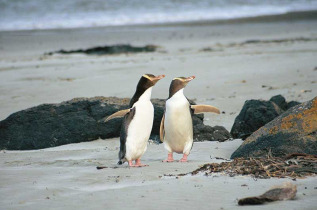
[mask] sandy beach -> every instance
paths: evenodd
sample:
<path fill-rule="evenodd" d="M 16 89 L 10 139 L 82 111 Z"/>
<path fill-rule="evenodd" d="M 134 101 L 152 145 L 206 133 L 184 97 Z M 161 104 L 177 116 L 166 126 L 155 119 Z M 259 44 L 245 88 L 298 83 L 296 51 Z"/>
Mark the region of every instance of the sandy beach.
<path fill-rule="evenodd" d="M 312 12 L 312 16 L 281 18 L 275 21 L 266 18 L 233 22 L 159 25 L 49 30 L 12 31 L 0 32 L 0 120 L 4 119 L 14 112 L 44 103 L 57 103 L 77 97 L 110 96 L 129 97 L 133 95 L 137 81 L 143 73 L 166 74 L 165 78 L 156 85 L 152 93 L 152 98 L 167 98 L 170 81 L 175 77 L 196 75 L 196 79 L 185 88 L 185 95 L 200 104 L 209 104 L 220 108 L 224 113 L 219 115 L 205 114 L 205 124 L 213 126 L 220 125 L 229 130 L 246 100 L 253 99 L 270 99 L 273 95 L 282 94 L 288 102 L 293 100 L 303 102 L 311 99 L 317 95 L 317 24 L 316 13 Z M 164 175 L 190 172 L 205 163 L 225 161 L 214 157 L 228 158 L 243 141 L 238 139 L 221 143 L 217 142 L 195 142 L 188 163 L 161 163 L 166 155 L 163 145 L 150 144 L 142 159 L 150 167 L 140 168 L 129 168 L 125 165 L 117 168 L 118 138 L 115 138 L 29 151 L 10 151 L 4 150 L 0 152 L 0 209 L 173 209 L 177 208 L 186 209 L 315 209 L 317 205 L 317 177 L 296 180 L 271 178 L 263 180 L 245 176 L 230 177 L 224 174 L 215 174 L 209 177 L 201 175 L 177 178 Z M 114 44 L 131 44 L 139 47 L 148 44 L 160 46 L 159 50 L 153 53 L 125 54 L 107 56 L 44 54 L 62 49 L 69 50 Z M 288 181 L 298 186 L 296 200 L 276 202 L 261 206 L 241 207 L 237 205 L 237 198 L 262 194 L 271 187 Z M 98 171 L 95 166 L 104 166 L 109 167 Z"/>

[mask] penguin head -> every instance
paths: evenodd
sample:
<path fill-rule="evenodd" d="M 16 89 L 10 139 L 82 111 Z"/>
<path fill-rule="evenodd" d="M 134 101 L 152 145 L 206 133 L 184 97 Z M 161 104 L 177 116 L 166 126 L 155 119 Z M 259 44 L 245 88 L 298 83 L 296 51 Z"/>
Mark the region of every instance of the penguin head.
<path fill-rule="evenodd" d="M 169 98 L 170 98 L 177 92 L 182 89 L 186 87 L 186 86 L 191 80 L 195 79 L 195 76 L 191 76 L 189 77 L 177 77 L 172 80 L 169 91 Z"/>
<path fill-rule="evenodd" d="M 139 100 L 139 99 L 148 89 L 152 87 L 161 79 L 165 77 L 165 75 L 154 76 L 153 74 L 144 74 L 140 79 L 137 85 L 136 91 L 130 102 L 130 105 L 128 106 L 132 107 L 135 102 Z"/>
<path fill-rule="evenodd" d="M 153 86 L 161 79 L 165 77 L 165 75 L 154 76 L 153 74 L 144 74 L 140 79 L 138 84 L 137 87 L 137 91 L 138 89 L 144 91 Z"/>

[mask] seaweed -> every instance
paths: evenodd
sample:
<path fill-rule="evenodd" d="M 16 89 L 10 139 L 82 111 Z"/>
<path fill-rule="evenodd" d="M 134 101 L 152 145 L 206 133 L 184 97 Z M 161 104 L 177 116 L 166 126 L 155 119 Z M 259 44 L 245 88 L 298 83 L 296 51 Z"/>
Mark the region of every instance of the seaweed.
<path fill-rule="evenodd" d="M 271 157 L 269 154 L 267 157 L 255 158 L 236 158 L 230 162 L 214 163 L 208 163 L 203 165 L 197 169 L 191 172 L 184 174 L 180 174 L 176 176 L 178 176 L 203 174 L 210 177 L 213 173 L 220 173 L 220 172 L 230 175 L 228 176 L 245 175 L 250 175 L 255 178 L 266 179 L 273 177 L 282 178 L 288 177 L 293 179 L 300 178 L 317 174 L 317 155 L 313 155 L 300 153 L 294 153 L 288 155 L 284 157 Z"/>

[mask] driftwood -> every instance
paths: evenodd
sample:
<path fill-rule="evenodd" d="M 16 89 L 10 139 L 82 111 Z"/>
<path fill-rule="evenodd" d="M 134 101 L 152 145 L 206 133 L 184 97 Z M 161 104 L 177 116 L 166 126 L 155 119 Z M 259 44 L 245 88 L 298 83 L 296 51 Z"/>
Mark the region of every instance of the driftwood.
<path fill-rule="evenodd" d="M 294 199 L 296 195 L 297 189 L 296 185 L 294 185 L 290 183 L 284 183 L 286 184 L 280 186 L 276 186 L 272 188 L 260 196 L 250 197 L 239 199 L 238 204 L 241 205 L 253 205 L 264 204 L 265 202 L 269 202 L 285 200 L 290 200 Z"/>
<path fill-rule="evenodd" d="M 237 158 L 230 162 L 215 163 L 211 163 L 205 164 L 199 168 L 189 173 L 185 174 L 180 174 L 176 176 L 195 175 L 199 173 L 203 173 L 204 175 L 209 176 L 213 173 L 221 172 L 230 175 L 228 176 L 245 175 L 250 175 L 256 178 L 266 179 L 271 177 L 284 178 L 288 177 L 293 178 L 299 178 L 313 175 L 317 174 L 317 155 L 301 154 L 289 154 L 283 158 L 279 157 L 253 158 L 245 159 L 247 158 Z"/>

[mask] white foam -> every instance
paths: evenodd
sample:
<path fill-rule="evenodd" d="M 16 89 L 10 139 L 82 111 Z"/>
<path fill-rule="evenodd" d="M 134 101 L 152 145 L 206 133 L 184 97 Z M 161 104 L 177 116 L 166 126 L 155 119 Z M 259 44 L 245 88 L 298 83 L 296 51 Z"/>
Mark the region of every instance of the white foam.
<path fill-rule="evenodd" d="M 42 1 L 30 0 L 26 2 L 3 0 L 0 4 L 0 12 L 1 16 L 0 23 L 0 30 L 4 31 L 9 30 L 46 29 L 63 28 L 73 28 L 103 26 L 115 26 L 137 24 L 150 24 L 209 20 L 230 19 L 267 15 L 282 14 L 294 11 L 317 10 L 317 1 L 299 0 L 283 0 L 268 2 L 249 0 L 245 0 L 237 2 L 232 0 L 223 1 L 221 0 L 211 2 L 207 0 L 198 2 L 189 0 L 182 2 L 169 0 L 161 1 L 150 1 L 134 0 L 132 4 L 129 0 L 107 1 L 98 0 L 90 2 L 86 2 L 83 0 L 71 0 L 66 3 L 61 0 L 52 1 L 44 0 Z"/>

